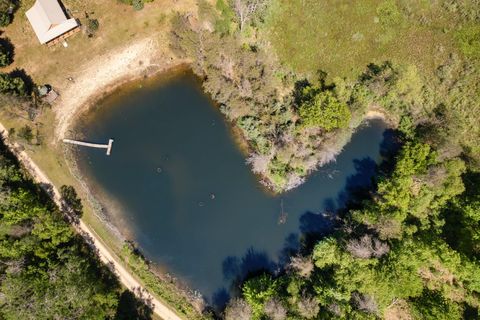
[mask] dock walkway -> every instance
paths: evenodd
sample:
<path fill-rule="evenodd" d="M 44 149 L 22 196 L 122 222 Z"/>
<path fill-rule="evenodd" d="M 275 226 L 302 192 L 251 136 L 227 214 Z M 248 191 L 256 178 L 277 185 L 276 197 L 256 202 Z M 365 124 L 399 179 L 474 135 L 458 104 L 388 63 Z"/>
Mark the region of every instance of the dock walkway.
<path fill-rule="evenodd" d="M 63 139 L 63 142 L 66 143 L 78 145 L 95 148 L 100 148 L 107 149 L 106 152 L 106 154 L 110 156 L 113 143 L 114 140 L 110 138 L 108 144 L 103 144 L 91 143 L 82 141 L 67 139 Z"/>

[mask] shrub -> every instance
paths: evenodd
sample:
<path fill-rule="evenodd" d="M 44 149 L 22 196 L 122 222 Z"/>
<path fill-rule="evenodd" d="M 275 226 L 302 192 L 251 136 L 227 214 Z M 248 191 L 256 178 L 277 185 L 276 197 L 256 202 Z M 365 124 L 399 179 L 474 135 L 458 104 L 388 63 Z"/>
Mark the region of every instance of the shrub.
<path fill-rule="evenodd" d="M 308 127 L 320 127 L 328 131 L 338 128 L 344 128 L 348 126 L 351 116 L 350 110 L 346 104 L 342 103 L 335 97 L 331 91 L 322 91 L 313 95 L 313 97 L 302 104 L 299 109 L 299 113 L 303 126 Z"/>
<path fill-rule="evenodd" d="M 0 44 L 0 67 L 4 67 L 10 64 L 11 64 L 12 60 L 11 56 L 11 52 L 8 51 L 7 48 L 6 48 Z"/>
<path fill-rule="evenodd" d="M 460 49 L 463 54 L 468 57 L 475 58 L 480 58 L 480 25 L 471 25 L 473 26 L 468 26 L 461 29 L 456 33 L 455 37 L 458 43 Z"/>
<path fill-rule="evenodd" d="M 33 131 L 31 127 L 27 125 L 25 125 L 18 130 L 17 136 L 22 139 L 23 139 L 29 143 L 30 143 L 34 136 L 33 135 Z"/>
<path fill-rule="evenodd" d="M 119 2 L 130 5 L 137 11 L 142 10 L 144 7 L 144 3 L 149 3 L 154 1 L 152 0 L 118 0 Z"/>
<path fill-rule="evenodd" d="M 401 22 L 402 16 L 394 0 L 386 0 L 377 7 L 377 13 L 379 17 L 379 19 L 383 26 L 386 27 L 396 25 L 400 23 Z"/>
<path fill-rule="evenodd" d="M 255 318 L 260 317 L 264 313 L 264 309 L 265 303 L 273 297 L 277 295 L 278 287 L 277 281 L 273 279 L 270 275 L 264 274 L 261 276 L 247 280 L 244 284 L 242 289 L 243 293 L 245 299 L 252 308 L 253 313 Z"/>
<path fill-rule="evenodd" d="M 139 11 L 143 9 L 144 8 L 144 4 L 143 0 L 133 0 L 132 3 L 132 8 L 133 6 L 134 10 Z"/>
<path fill-rule="evenodd" d="M 10 24 L 11 20 L 11 19 L 10 15 L 6 12 L 0 12 L 0 27 L 4 27 Z"/>
<path fill-rule="evenodd" d="M 297 306 L 299 311 L 300 315 L 307 319 L 311 319 L 316 317 L 320 311 L 320 307 L 318 302 L 316 298 L 307 296 L 302 296 L 298 302 Z"/>
<path fill-rule="evenodd" d="M 245 300 L 237 298 L 235 298 L 230 301 L 225 311 L 225 319 L 228 320 L 250 320 L 252 317 L 252 310 L 250 306 Z"/>
<path fill-rule="evenodd" d="M 60 189 L 60 193 L 63 201 L 68 208 L 66 209 L 72 210 L 75 215 L 74 219 L 75 218 L 80 218 L 82 214 L 83 208 L 81 201 L 78 197 L 75 189 L 71 186 L 62 185 Z"/>
<path fill-rule="evenodd" d="M 24 95 L 26 94 L 26 86 L 24 81 L 19 77 L 12 77 L 11 75 L 3 73 L 0 73 L 0 93 L 2 93 Z"/>
<path fill-rule="evenodd" d="M 278 299 L 273 298 L 267 301 L 264 307 L 264 311 L 267 316 L 272 320 L 285 320 L 287 316 L 287 311 L 286 309 Z"/>
<path fill-rule="evenodd" d="M 89 37 L 93 37 L 98 29 L 99 29 L 99 23 L 97 19 L 93 19 L 89 18 L 87 21 L 87 34 Z"/>
<path fill-rule="evenodd" d="M 309 278 L 314 269 L 314 265 L 312 260 L 311 257 L 296 256 L 292 256 L 291 259 L 289 266 L 292 269 L 300 276 L 305 278 Z"/>
<path fill-rule="evenodd" d="M 0 39 L 0 67 L 5 67 L 12 63 L 12 50 L 8 44 L 10 43 L 8 41 L 4 39 Z"/>

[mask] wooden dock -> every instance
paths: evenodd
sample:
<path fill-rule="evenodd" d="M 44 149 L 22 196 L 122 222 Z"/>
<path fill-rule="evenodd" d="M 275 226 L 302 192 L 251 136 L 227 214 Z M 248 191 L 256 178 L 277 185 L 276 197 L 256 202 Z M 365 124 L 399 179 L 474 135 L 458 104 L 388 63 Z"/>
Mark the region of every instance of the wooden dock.
<path fill-rule="evenodd" d="M 108 144 L 100 144 L 92 143 L 81 141 L 74 140 L 68 139 L 63 139 L 63 142 L 66 143 L 72 144 L 89 147 L 107 149 L 106 151 L 106 155 L 110 155 L 113 143 L 114 140 L 110 138 Z"/>

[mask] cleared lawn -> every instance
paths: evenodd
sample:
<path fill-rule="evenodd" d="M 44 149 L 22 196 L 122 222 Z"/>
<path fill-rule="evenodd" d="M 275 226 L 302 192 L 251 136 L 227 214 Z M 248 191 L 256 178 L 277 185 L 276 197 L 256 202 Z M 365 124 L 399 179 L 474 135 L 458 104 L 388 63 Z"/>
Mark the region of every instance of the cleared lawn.
<path fill-rule="evenodd" d="M 24 13 L 34 4 L 35 0 L 24 0 L 15 15 L 13 23 L 6 28 L 1 36 L 9 38 L 15 47 L 14 63 L 6 71 L 17 68 L 24 69 L 33 78 L 36 83 L 49 83 L 58 87 L 65 85 L 70 74 L 81 66 L 94 59 L 97 55 L 109 52 L 116 47 L 120 47 L 139 39 L 153 36 L 160 43 L 161 51 L 168 51 L 169 15 L 174 11 L 191 11 L 196 12 L 195 0 L 170 1 L 166 0 L 156 0 L 152 3 L 146 5 L 142 11 L 136 11 L 130 6 L 122 4 L 115 0 L 63 0 L 62 2 L 73 17 L 79 19 L 83 26 L 87 25 L 86 15 L 99 21 L 99 28 L 95 36 L 89 39 L 82 31 L 67 39 L 69 47 L 65 48 L 60 44 L 50 47 L 40 45 Z"/>
<path fill-rule="evenodd" d="M 458 22 L 457 15 L 442 7 L 440 1 L 410 0 L 397 1 L 391 0 L 384 1 L 374 0 L 351 1 L 341 0 L 278 0 L 267 19 L 266 31 L 281 61 L 292 67 L 295 71 L 312 76 L 319 70 L 325 71 L 331 76 L 355 76 L 364 69 L 368 63 L 386 61 L 414 63 L 422 72 L 430 72 L 451 52 L 456 50 L 453 35 Z"/>

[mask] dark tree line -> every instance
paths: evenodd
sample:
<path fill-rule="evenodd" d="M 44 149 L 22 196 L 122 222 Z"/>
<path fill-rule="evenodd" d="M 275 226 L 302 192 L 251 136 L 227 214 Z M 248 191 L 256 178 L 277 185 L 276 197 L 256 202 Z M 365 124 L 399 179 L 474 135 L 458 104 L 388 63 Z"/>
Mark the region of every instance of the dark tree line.
<path fill-rule="evenodd" d="M 1 142 L 0 150 L 0 319 L 151 319 L 152 311 L 144 302 L 140 301 L 131 293 L 122 289 L 114 274 L 98 260 L 95 254 L 79 235 L 74 232 L 61 210 L 54 205 L 47 194 L 27 176 Z M 73 188 L 63 186 L 62 191 L 66 205 L 70 206 L 77 214 L 81 214 L 82 206 Z"/>

